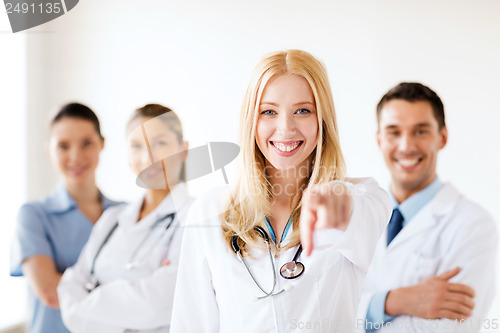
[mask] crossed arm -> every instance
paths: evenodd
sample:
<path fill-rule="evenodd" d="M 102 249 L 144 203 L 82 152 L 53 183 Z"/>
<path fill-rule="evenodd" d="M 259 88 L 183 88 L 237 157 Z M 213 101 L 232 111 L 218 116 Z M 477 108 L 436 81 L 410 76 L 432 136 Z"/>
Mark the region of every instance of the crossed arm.
<path fill-rule="evenodd" d="M 35 255 L 25 260 L 22 264 L 23 273 L 27 278 L 29 284 L 38 299 L 47 306 L 54 308 L 59 309 L 59 302 L 57 292 L 57 287 L 62 274 L 57 271 L 53 259 L 44 255 Z"/>
<path fill-rule="evenodd" d="M 449 282 L 449 280 L 460 272 L 460 268 L 457 267 L 440 275 L 425 280 L 415 285 L 396 289 L 389 291 L 386 300 L 385 307 L 385 311 L 388 315 L 393 316 L 404 314 L 426 319 L 440 319 L 465 320 L 471 316 L 475 305 L 474 301 L 475 291 L 467 285 Z"/>

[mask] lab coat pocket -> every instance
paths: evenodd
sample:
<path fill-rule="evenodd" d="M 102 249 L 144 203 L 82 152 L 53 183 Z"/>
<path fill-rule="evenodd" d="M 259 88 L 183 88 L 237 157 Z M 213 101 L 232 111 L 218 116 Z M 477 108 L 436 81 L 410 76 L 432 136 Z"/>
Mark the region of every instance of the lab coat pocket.
<path fill-rule="evenodd" d="M 304 264 L 305 271 L 308 275 L 312 275 L 317 277 L 323 276 L 333 266 L 338 263 L 341 258 L 344 258 L 341 254 L 337 249 L 333 248 L 325 248 L 327 249 L 314 250 L 310 257 L 302 256 L 298 259 Z"/>
<path fill-rule="evenodd" d="M 282 296 L 284 300 L 283 304 L 288 304 L 282 308 L 283 318 L 283 327 L 286 332 L 298 330 L 306 330 L 309 332 L 323 332 L 322 327 L 326 324 L 322 321 L 321 312 L 317 310 L 320 303 L 320 290 L 318 282 L 318 277 L 314 275 L 304 273 L 303 275 L 296 279 L 292 280 L 286 280 L 285 285 L 286 291 Z"/>
<path fill-rule="evenodd" d="M 415 280 L 415 284 L 432 277 L 437 275 L 437 271 L 440 260 L 440 258 L 427 257 L 419 253 L 417 253 L 412 255 L 411 259 L 413 264 L 415 268 L 416 275 L 414 276 Z"/>
<path fill-rule="evenodd" d="M 215 288 L 221 295 L 227 293 L 227 297 L 232 297 L 231 295 L 237 294 L 240 299 L 251 303 L 256 301 L 258 297 L 266 295 L 258 286 L 259 285 L 267 292 L 271 291 L 274 283 L 273 274 L 273 262 L 270 260 L 268 252 L 262 249 L 252 249 L 250 252 L 251 256 L 246 256 L 243 262 L 238 259 L 234 253 L 230 253 L 228 257 L 230 261 L 225 265 L 220 265 L 220 271 L 216 274 L 214 274 L 213 281 Z"/>

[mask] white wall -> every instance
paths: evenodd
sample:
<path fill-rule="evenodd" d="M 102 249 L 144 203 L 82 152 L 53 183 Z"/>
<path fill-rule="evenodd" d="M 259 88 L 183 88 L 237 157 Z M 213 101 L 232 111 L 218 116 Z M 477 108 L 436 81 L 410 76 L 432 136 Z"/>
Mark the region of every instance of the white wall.
<path fill-rule="evenodd" d="M 42 139 L 46 134 L 48 113 L 67 101 L 77 100 L 88 104 L 100 114 L 107 142 L 99 172 L 99 181 L 105 193 L 117 199 L 132 199 L 138 194 L 132 174 L 128 171 L 124 141 L 124 123 L 133 109 L 149 102 L 160 102 L 172 107 L 181 115 L 192 148 L 208 141 L 224 140 L 236 142 L 238 117 L 243 92 L 251 70 L 260 56 L 266 52 L 286 48 L 302 48 L 322 59 L 328 68 L 339 120 L 343 148 L 351 176 L 370 175 L 387 185 L 388 176 L 374 141 L 375 124 L 374 107 L 384 92 L 400 81 L 420 81 L 436 90 L 445 103 L 450 136 L 448 145 L 440 155 L 439 174 L 443 180 L 452 182 L 469 196 L 483 205 L 500 221 L 500 178 L 498 174 L 500 131 L 500 61 L 500 1 L 396 1 L 307 1 L 155 0 L 85 0 L 63 17 L 32 30 L 39 32 L 27 34 L 28 130 L 27 144 L 28 160 L 27 180 L 29 197 L 34 198 L 48 193 L 56 180 L 42 149 Z M 500 300 L 496 300 L 490 318 L 499 318 Z M 217 182 L 221 175 L 211 175 Z"/>
<path fill-rule="evenodd" d="M 0 224 L 0 331 L 5 327 L 11 326 L 25 318 L 26 289 L 22 280 L 10 278 L 8 265 L 11 239 L 14 231 L 17 209 L 25 199 L 26 171 L 25 154 L 22 148 L 26 142 L 23 125 L 25 121 L 25 104 L 26 94 L 25 90 L 26 80 L 25 58 L 26 46 L 25 35 L 12 35 L 9 31 L 10 27 L 7 17 L 0 17 L 0 43 L 1 47 L 0 58 L 0 111 L 3 119 L 0 125 L 0 144 L 2 142 L 0 170 L 1 179 L 0 184 L 0 205 L 2 216 Z"/>

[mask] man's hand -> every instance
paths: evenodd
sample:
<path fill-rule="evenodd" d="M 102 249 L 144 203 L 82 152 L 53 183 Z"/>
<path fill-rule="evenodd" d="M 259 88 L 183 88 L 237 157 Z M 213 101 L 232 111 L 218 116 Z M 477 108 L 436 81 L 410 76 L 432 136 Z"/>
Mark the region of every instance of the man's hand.
<path fill-rule="evenodd" d="M 465 320 L 471 316 L 474 305 L 473 299 L 475 294 L 474 290 L 470 287 L 466 285 L 448 282 L 448 280 L 459 273 L 460 268 L 458 267 L 439 275 L 425 280 L 414 286 L 392 290 L 388 293 L 385 306 L 385 312 L 389 315 L 394 316 L 400 314 L 406 314 L 426 319 L 440 319 L 445 318 L 455 320 Z"/>
<path fill-rule="evenodd" d="M 346 230 L 352 214 L 353 206 L 353 201 L 350 193 L 346 185 L 337 181 L 333 181 L 325 184 L 312 186 L 305 190 L 302 199 L 302 203 L 300 223 L 300 237 L 304 252 L 308 257 L 311 253 L 313 248 L 313 231 L 316 229 L 329 228 L 335 228 L 341 230 Z"/>

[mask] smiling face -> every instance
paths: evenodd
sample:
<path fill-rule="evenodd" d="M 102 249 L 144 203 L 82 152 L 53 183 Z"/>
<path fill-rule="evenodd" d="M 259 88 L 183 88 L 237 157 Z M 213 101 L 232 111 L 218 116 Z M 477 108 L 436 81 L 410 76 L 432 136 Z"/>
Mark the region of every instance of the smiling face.
<path fill-rule="evenodd" d="M 127 138 L 129 153 L 129 159 L 131 167 L 136 175 L 140 176 L 144 184 L 149 188 L 165 188 L 165 176 L 167 179 L 169 188 L 179 183 L 182 168 L 182 164 L 187 156 L 187 142 L 179 142 L 177 134 L 170 130 L 166 123 L 160 117 L 148 118 L 141 117 L 131 123 Z M 176 154 L 185 151 L 186 154 Z M 175 157 L 165 158 L 174 155 Z"/>
<path fill-rule="evenodd" d="M 98 165 L 100 152 L 103 149 L 104 141 L 97 132 L 94 124 L 90 121 L 78 118 L 64 117 L 53 124 L 51 128 L 50 138 L 48 146 L 48 152 L 53 164 L 58 170 L 62 176 L 66 186 L 79 186 L 86 185 L 90 182 L 95 182 L 95 171 Z"/>
<path fill-rule="evenodd" d="M 440 130 L 430 103 L 426 101 L 409 102 L 401 99 L 394 99 L 385 104 L 380 115 L 379 130 L 377 134 L 377 140 L 379 147 L 383 154 L 386 164 L 390 171 L 392 180 L 391 189 L 397 200 L 401 202 L 424 188 L 432 182 L 436 176 L 437 154 L 445 145 L 447 140 L 447 131 L 445 126 Z"/>
<path fill-rule="evenodd" d="M 286 170 L 306 165 L 310 162 L 312 153 L 316 146 L 318 133 L 318 122 L 314 97 L 311 89 L 306 79 L 297 75 L 291 74 L 273 77 L 269 80 L 262 94 L 256 128 L 256 143 L 266 160 L 266 164 L 280 170 Z"/>

